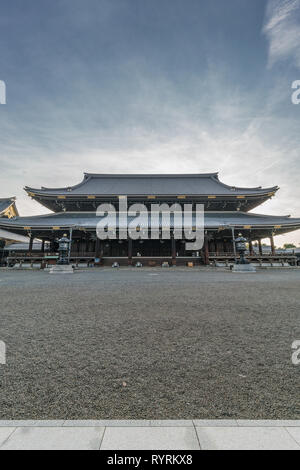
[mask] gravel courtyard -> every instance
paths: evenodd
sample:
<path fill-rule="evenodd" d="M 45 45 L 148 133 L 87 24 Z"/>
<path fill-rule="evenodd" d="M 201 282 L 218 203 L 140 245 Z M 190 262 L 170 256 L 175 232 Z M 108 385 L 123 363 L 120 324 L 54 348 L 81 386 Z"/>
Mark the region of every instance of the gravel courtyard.
<path fill-rule="evenodd" d="M 7 344 L 7 365 L 0 365 L 0 419 L 182 419 L 199 418 L 300 419 L 300 366 L 291 364 L 292 342 L 300 337 L 300 270 L 270 270 L 241 275 L 209 269 L 153 268 L 90 269 L 70 275 L 53 275 L 38 271 L 12 271 L 0 270 L 0 339 Z"/>

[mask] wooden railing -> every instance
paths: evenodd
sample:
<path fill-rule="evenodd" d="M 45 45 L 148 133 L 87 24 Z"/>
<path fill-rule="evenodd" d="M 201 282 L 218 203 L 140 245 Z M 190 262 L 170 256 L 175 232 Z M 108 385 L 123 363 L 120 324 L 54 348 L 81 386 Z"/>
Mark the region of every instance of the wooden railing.
<path fill-rule="evenodd" d="M 275 258 L 273 257 L 280 258 L 293 258 L 297 257 L 295 254 L 291 253 L 276 253 L 275 251 L 275 254 L 269 253 L 263 253 L 261 254 L 257 253 L 253 254 L 245 253 L 245 257 L 248 258 Z M 209 257 L 225 257 L 223 258 L 239 257 L 239 253 L 229 252 L 222 252 L 218 253 L 214 252 L 209 252 Z"/>
<path fill-rule="evenodd" d="M 9 255 L 6 259 L 7 264 L 12 266 L 17 263 L 21 266 L 24 264 L 31 265 L 38 264 L 42 267 L 48 266 L 56 263 L 55 258 L 58 258 L 58 252 L 35 252 L 33 253 L 23 252 Z M 299 258 L 295 254 L 275 253 L 252 254 L 246 253 L 245 257 L 250 261 L 259 263 L 266 262 L 272 263 L 281 262 L 286 262 L 296 266 Z M 95 252 L 72 252 L 70 258 L 70 263 L 77 265 L 83 263 L 89 265 L 93 265 L 95 257 Z M 218 253 L 214 252 L 209 252 L 208 255 L 209 261 L 213 263 L 221 262 L 225 262 L 225 264 L 232 263 L 235 259 L 239 258 L 239 255 L 232 252 L 222 252 Z M 177 257 L 178 263 L 184 259 L 194 261 L 201 264 L 202 257 L 182 256 Z M 149 256 L 145 257 L 132 257 L 132 259 L 148 259 L 146 260 L 156 259 L 171 258 L 171 254 L 170 256 L 163 256 L 153 257 Z M 115 256 L 111 256 L 109 257 L 102 257 L 103 261 L 108 260 L 126 259 L 129 257 Z"/>

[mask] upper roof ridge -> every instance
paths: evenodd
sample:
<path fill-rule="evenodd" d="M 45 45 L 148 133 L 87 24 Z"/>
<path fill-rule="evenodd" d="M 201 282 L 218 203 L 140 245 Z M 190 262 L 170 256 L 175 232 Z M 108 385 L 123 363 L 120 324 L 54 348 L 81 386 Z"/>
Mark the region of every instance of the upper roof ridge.
<path fill-rule="evenodd" d="M 148 173 L 144 174 L 138 173 L 124 173 L 120 174 L 112 173 L 94 173 L 84 172 L 84 177 L 87 178 L 91 177 L 108 178 L 115 178 L 113 177 L 122 178 L 130 177 L 132 178 L 147 177 L 152 178 L 175 177 L 173 178 L 180 177 L 213 177 L 218 178 L 218 172 L 204 173 L 171 173 L 173 174 L 165 173 Z"/>

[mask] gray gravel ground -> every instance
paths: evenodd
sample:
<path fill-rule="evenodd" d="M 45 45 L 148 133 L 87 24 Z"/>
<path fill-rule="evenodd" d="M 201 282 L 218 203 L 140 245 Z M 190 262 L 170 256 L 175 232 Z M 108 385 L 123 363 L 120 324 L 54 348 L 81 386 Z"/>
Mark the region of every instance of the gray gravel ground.
<path fill-rule="evenodd" d="M 275 270 L 241 275 L 209 269 L 178 268 L 150 268 L 92 269 L 69 275 L 52 275 L 39 271 L 33 272 L 0 270 L 0 339 L 7 344 L 7 365 L 0 365 L 0 419 L 180 419 L 199 418 L 300 419 L 300 367 L 291 364 L 292 342 L 300 337 L 300 270 Z"/>

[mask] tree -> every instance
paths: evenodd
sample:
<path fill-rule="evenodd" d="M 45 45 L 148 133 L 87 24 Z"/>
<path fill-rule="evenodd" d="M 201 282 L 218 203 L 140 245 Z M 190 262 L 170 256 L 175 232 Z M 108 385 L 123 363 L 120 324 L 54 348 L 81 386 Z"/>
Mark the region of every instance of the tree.
<path fill-rule="evenodd" d="M 291 243 L 287 243 L 283 245 L 283 248 L 286 249 L 293 249 L 297 247 L 293 244 Z"/>

